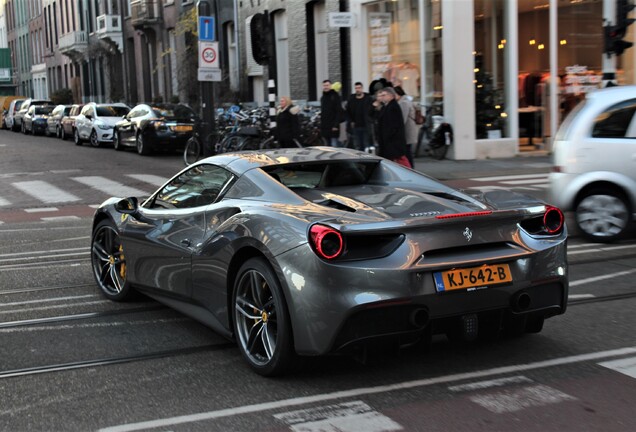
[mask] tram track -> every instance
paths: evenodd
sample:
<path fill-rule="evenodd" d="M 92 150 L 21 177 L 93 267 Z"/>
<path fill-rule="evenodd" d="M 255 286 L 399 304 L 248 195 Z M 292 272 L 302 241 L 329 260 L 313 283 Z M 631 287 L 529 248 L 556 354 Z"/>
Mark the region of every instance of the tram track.
<path fill-rule="evenodd" d="M 179 348 L 168 350 L 127 356 L 63 363 L 2 371 L 0 371 L 0 379 L 19 377 L 55 372 L 60 372 L 92 367 L 105 366 L 148 360 L 165 358 L 192 354 L 209 351 L 221 351 L 235 346 L 234 342 L 225 342 L 227 343 L 212 344 L 194 347 Z"/>

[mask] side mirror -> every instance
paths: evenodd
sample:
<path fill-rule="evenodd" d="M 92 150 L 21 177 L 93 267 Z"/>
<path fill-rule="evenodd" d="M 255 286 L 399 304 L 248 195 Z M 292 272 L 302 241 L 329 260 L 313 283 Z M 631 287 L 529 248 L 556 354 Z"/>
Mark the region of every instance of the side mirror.
<path fill-rule="evenodd" d="M 130 197 L 121 200 L 115 204 L 115 210 L 120 213 L 134 215 L 138 213 L 139 208 L 138 199 L 135 197 Z"/>

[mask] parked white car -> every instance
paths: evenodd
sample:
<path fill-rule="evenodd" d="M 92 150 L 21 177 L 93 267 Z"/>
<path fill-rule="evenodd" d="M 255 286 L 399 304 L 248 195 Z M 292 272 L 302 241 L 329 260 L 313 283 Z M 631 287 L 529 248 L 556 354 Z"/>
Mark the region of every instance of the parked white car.
<path fill-rule="evenodd" d="M 105 143 L 113 143 L 113 129 L 115 124 L 124 116 L 129 112 L 130 108 L 123 103 L 107 104 L 88 103 L 83 108 L 80 114 L 76 117 L 75 122 L 74 140 L 76 145 L 80 145 L 85 141 L 89 141 L 93 147 L 98 147 Z"/>
<path fill-rule="evenodd" d="M 592 241 L 609 242 L 623 237 L 636 217 L 636 86 L 620 86 L 595 91 L 589 94 L 564 121 L 555 137 L 553 158 L 554 164 L 550 177 L 550 198 L 552 203 L 564 210 L 574 211 L 576 224 L 583 236 Z"/>
<path fill-rule="evenodd" d="M 5 124 L 7 129 L 12 130 L 14 129 L 14 120 L 15 114 L 19 111 L 21 106 L 25 99 L 17 99 L 10 102 L 9 108 L 5 116 Z"/>

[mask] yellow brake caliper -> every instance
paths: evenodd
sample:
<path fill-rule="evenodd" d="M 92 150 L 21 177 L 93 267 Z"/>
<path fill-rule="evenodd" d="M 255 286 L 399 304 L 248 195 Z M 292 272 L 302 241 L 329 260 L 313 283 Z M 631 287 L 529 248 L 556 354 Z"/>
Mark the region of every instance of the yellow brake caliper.
<path fill-rule="evenodd" d="M 120 245 L 119 249 L 120 255 L 120 263 L 121 261 L 120 270 L 120 275 L 125 281 L 126 275 L 126 270 L 125 257 L 123 253 L 123 245 Z"/>

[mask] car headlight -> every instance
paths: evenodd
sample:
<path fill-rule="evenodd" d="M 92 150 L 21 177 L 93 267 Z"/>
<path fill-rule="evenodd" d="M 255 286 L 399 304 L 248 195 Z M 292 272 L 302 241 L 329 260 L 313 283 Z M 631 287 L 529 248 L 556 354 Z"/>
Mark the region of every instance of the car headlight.
<path fill-rule="evenodd" d="M 109 125 L 104 123 L 96 123 L 96 125 L 99 129 L 104 130 L 111 130 L 112 128 L 113 127 Z"/>

